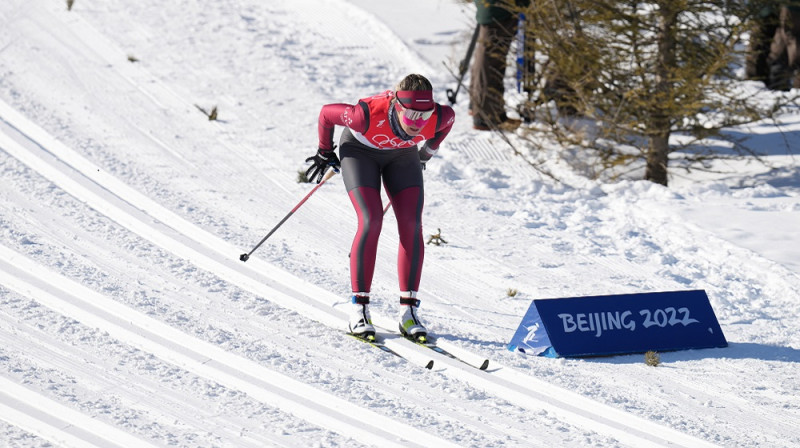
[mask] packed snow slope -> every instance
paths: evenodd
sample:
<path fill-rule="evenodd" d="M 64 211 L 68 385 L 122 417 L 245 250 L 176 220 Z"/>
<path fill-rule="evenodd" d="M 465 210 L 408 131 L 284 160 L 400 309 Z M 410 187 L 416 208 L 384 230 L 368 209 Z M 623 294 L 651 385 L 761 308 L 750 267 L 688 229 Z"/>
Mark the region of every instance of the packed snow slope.
<path fill-rule="evenodd" d="M 491 361 L 485 372 L 390 335 L 387 343 L 406 359 L 374 349 L 344 334 L 349 286 L 348 255 L 356 220 L 338 175 L 324 186 L 245 263 L 239 261 L 312 187 L 295 181 L 304 159 L 316 152 L 316 114 L 325 102 L 348 102 L 391 87 L 408 72 L 420 72 L 433 80 L 439 102 L 454 83 L 442 61 L 453 67 L 472 28 L 472 7 L 447 0 L 410 0 L 399 5 L 363 0 L 76 1 L 70 12 L 63 1 L 7 0 L 0 3 L 0 359 L 0 446 L 350 447 L 355 446 L 497 447 L 566 446 L 792 447 L 800 445 L 800 287 L 797 232 L 800 215 L 796 116 L 787 115 L 785 124 L 738 130 L 768 151 L 772 169 L 756 164 L 732 166 L 725 175 L 674 177 L 670 189 L 633 179 L 609 184 L 588 180 L 562 161 L 560 148 L 526 156 L 545 161 L 557 181 L 524 164 L 499 136 L 472 131 L 464 99 L 456 103 L 457 125 L 426 172 L 426 236 L 440 231 L 447 244 L 426 246 L 421 313 L 429 328 L 467 362 Z M 662 353 L 660 367 L 646 366 L 641 355 L 586 359 L 547 359 L 511 353 L 505 348 L 532 299 L 704 288 L 730 344 L 728 348 Z M 396 231 L 391 212 L 386 217 L 373 290 L 375 321 L 392 329 L 397 312 Z M 200 110 L 218 106 L 218 119 L 210 122 Z"/>

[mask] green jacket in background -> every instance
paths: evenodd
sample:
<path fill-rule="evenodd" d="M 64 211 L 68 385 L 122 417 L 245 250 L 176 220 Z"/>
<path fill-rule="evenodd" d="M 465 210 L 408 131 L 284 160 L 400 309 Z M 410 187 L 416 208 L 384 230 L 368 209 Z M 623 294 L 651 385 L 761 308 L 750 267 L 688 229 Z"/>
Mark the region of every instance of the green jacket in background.
<path fill-rule="evenodd" d="M 485 25 L 509 20 L 515 13 L 511 9 L 515 7 L 526 7 L 530 4 L 530 0 L 473 0 L 477 8 L 476 18 L 478 24 Z"/>

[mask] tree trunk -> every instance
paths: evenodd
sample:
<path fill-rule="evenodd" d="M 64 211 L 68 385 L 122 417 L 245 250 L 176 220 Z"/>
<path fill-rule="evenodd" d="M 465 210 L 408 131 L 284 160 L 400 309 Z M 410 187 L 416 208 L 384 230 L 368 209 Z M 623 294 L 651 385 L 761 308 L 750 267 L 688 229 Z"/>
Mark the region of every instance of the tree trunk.
<path fill-rule="evenodd" d="M 668 162 L 669 146 L 668 141 L 669 137 L 669 133 L 663 136 L 653 136 L 650 140 L 650 145 L 646 161 L 646 166 L 645 179 L 662 185 L 667 186 L 668 182 Z"/>
<path fill-rule="evenodd" d="M 676 41 L 674 36 L 679 11 L 671 0 L 662 0 L 657 2 L 659 9 L 659 19 L 657 41 L 658 52 L 655 70 L 655 92 L 657 100 L 655 104 L 651 118 L 651 125 L 649 130 L 650 140 L 645 175 L 645 179 L 666 186 L 668 181 L 668 169 L 669 139 L 671 132 L 670 108 L 674 101 L 672 71 L 676 66 Z"/>

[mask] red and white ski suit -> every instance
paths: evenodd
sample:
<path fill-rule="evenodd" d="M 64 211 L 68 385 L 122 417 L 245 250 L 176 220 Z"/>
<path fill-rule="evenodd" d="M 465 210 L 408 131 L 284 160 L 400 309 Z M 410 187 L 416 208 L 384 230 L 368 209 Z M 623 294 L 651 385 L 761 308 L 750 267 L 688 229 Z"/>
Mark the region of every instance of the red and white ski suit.
<path fill-rule="evenodd" d="M 392 106 L 393 91 L 386 92 L 359 100 L 356 105 L 339 103 L 322 106 L 318 124 L 319 148 L 325 150 L 334 149 L 333 138 L 335 126 L 345 126 L 338 148 L 345 186 L 358 217 L 358 228 L 352 244 L 350 261 L 352 289 L 354 293 L 370 293 L 375 264 L 378 239 L 383 223 L 383 207 L 380 190 L 382 180 L 397 220 L 400 242 L 398 252 L 398 274 L 400 291 L 418 291 L 424 255 L 424 246 L 421 220 L 424 198 L 421 156 L 425 161 L 434 154 L 454 124 L 455 113 L 449 106 L 436 104 L 434 113 L 419 135 L 412 137 L 406 134 L 399 125 L 397 113 Z M 417 145 L 424 140 L 426 145 L 420 150 Z"/>

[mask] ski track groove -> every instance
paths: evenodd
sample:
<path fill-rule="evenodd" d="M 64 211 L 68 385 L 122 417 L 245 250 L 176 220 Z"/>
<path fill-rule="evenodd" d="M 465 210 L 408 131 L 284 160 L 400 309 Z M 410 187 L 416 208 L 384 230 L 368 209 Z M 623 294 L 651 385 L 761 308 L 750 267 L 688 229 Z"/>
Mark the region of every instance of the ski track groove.
<path fill-rule="evenodd" d="M 268 434 L 260 434 L 252 425 L 247 425 L 211 411 L 207 401 L 165 388 L 143 375 L 133 373 L 123 374 L 112 364 L 88 352 L 64 343 L 55 346 L 45 341 L 29 326 L 12 320 L 6 315 L 0 312 L 0 330 L 5 325 L 7 333 L 0 332 L 0 340 L 4 347 L 25 347 L 24 357 L 35 360 L 36 364 L 69 372 L 80 372 L 80 382 L 90 382 L 82 388 L 104 395 L 111 392 L 129 406 L 134 405 L 137 410 L 146 410 L 149 415 L 158 415 L 169 421 L 174 421 L 198 430 L 208 431 L 209 426 L 217 428 L 222 432 L 232 433 L 237 429 L 237 447 L 289 446 L 285 440 L 281 440 Z"/>
<path fill-rule="evenodd" d="M 384 446 L 405 446 L 400 441 L 402 433 L 414 439 L 404 442 L 424 446 L 430 443 L 440 446 L 455 446 L 448 442 L 415 429 L 360 408 L 284 375 L 269 370 L 251 361 L 231 354 L 204 341 L 199 340 L 116 302 L 69 279 L 63 277 L 0 245 L 0 278 L 4 285 L 88 326 L 102 329 L 118 339 L 200 376 L 246 393 L 252 397 L 296 415 L 310 422 L 369 444 L 378 442 Z M 354 425 L 352 417 L 358 411 L 365 419 Z"/>
<path fill-rule="evenodd" d="M 74 447 L 94 446 L 99 447 L 152 447 L 156 446 L 115 427 L 85 415 L 3 377 L 0 377 L 0 419 L 60 445 Z"/>
<path fill-rule="evenodd" d="M 0 146 L 16 158 L 75 197 L 132 231 L 159 246 L 249 291 L 267 298 L 281 306 L 292 309 L 332 328 L 344 328 L 344 314 L 331 306 L 342 300 L 336 295 L 287 274 L 256 258 L 243 265 L 231 259 L 240 251 L 172 213 L 108 175 L 17 113 L 4 103 L 0 103 L 0 116 L 8 127 L 33 144 L 34 149 L 26 148 L 3 132 L 0 136 Z M 485 390 L 489 390 L 512 403 L 536 411 L 544 409 L 565 420 L 633 446 L 711 446 L 710 443 L 536 380 L 494 363 L 491 372 L 482 372 L 435 354 L 436 370 Z M 247 370 L 227 371 L 219 360 L 233 358 L 246 364 L 252 364 L 206 343 L 192 342 L 177 348 L 167 341 L 158 345 L 159 335 L 151 332 L 152 338 L 144 337 L 84 309 L 78 309 L 88 320 L 97 319 L 102 327 L 113 327 L 124 335 L 123 340 L 147 346 L 164 357 L 177 359 L 205 377 L 222 379 L 223 384 L 235 383 L 236 388 L 269 400 L 280 394 L 267 387 L 283 391 L 308 389 L 302 382 L 290 388 L 282 388 L 277 383 L 261 385 L 253 371 L 267 378 L 280 376 L 257 365 L 250 365 Z M 386 343 L 412 362 L 424 365 L 431 356 L 427 350 L 401 338 Z M 301 414 L 302 418 L 320 424 L 315 418 L 327 420 L 323 412 L 316 412 L 311 405 L 301 410 L 291 402 L 283 401 L 282 409 Z M 187 336 L 142 315 L 140 331 L 147 333 L 149 326 L 159 326 L 182 341 Z M 376 437 L 351 426 L 345 434 L 373 444 Z M 13 264 L 23 262 L 18 255 L 3 248 L 3 257 L 9 271 Z M 431 435 L 415 433 L 409 426 L 401 432 L 407 437 L 413 433 L 423 441 Z M 341 421 L 335 421 L 324 427 L 342 434 Z M 18 284 L 17 288 L 27 291 L 35 287 L 30 284 Z M 334 404 L 328 404 L 328 410 L 337 412 L 347 421 Z M 33 281 L 47 282 L 47 271 Z M 61 306 L 72 306 L 51 295 Z M 191 347 L 204 346 L 198 354 Z M 447 441 L 439 440 L 438 446 L 448 445 Z M 343 403 L 331 396 L 328 401 Z M 387 444 L 391 444 L 390 436 L 385 435 Z M 400 424 L 393 421 L 390 426 L 395 427 Z M 113 302 L 104 306 L 115 308 Z M 104 297 L 94 298 L 102 303 Z M 40 269 L 32 264 L 29 269 Z"/>

